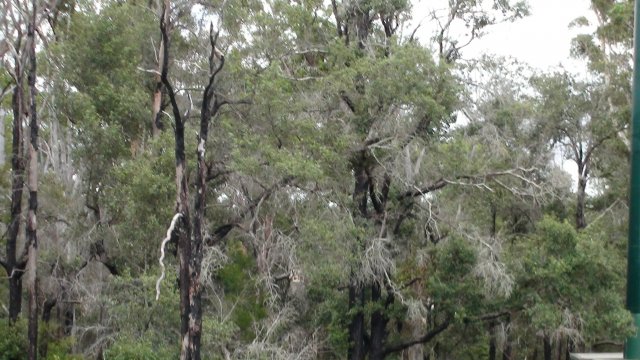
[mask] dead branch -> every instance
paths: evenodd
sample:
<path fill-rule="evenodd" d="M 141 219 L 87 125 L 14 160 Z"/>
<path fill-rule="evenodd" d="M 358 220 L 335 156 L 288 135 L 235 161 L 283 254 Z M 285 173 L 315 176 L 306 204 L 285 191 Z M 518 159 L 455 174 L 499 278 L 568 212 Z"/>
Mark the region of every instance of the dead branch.
<path fill-rule="evenodd" d="M 161 244 L 160 250 L 161 254 L 159 261 L 161 268 L 161 274 L 156 283 L 156 301 L 160 300 L 159 299 L 160 293 L 160 282 L 164 279 L 165 275 L 165 266 L 163 262 L 165 255 L 165 245 L 169 242 L 171 238 L 177 222 L 182 216 L 181 212 L 174 215 L 174 216 L 171 222 L 170 226 L 167 230 L 166 235 Z"/>

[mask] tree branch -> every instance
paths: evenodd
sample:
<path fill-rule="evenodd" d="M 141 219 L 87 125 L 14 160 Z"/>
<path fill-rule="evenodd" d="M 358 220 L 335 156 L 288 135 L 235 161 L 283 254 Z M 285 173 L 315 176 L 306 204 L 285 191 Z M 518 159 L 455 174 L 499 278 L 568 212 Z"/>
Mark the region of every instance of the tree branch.
<path fill-rule="evenodd" d="M 168 74 L 169 42 L 169 36 L 167 27 L 167 23 L 169 20 L 168 9 L 165 3 L 163 1 L 162 10 L 162 15 L 160 21 L 160 27 L 162 38 L 165 48 L 165 50 L 162 55 L 162 60 L 161 82 L 165 85 L 172 107 L 175 122 L 177 127 L 182 127 L 182 120 L 172 84 L 168 81 Z"/>
<path fill-rule="evenodd" d="M 430 341 L 436 336 L 445 330 L 449 327 L 451 323 L 451 319 L 447 318 L 444 322 L 439 325 L 419 338 L 415 339 L 402 343 L 393 345 L 386 347 L 384 351 L 384 355 L 386 356 L 393 353 L 401 351 L 410 347 L 418 344 L 422 344 L 426 343 Z"/>

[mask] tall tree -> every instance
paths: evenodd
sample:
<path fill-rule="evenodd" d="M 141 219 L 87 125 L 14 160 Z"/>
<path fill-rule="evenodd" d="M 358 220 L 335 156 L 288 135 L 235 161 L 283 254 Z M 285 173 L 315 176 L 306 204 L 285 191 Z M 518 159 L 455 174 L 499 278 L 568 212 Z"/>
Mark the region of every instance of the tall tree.
<path fill-rule="evenodd" d="M 29 324 L 28 328 L 29 348 L 28 356 L 30 360 L 35 360 L 38 356 L 38 301 L 37 272 L 38 250 L 37 225 L 38 191 L 38 132 L 39 128 L 36 99 L 37 95 L 36 84 L 37 67 L 36 62 L 36 23 L 38 8 L 36 0 L 32 0 L 31 9 L 31 15 L 28 26 L 27 34 L 29 65 L 28 75 L 29 95 L 29 137 L 28 176 L 27 185 L 29 193 L 26 233 L 28 253 L 27 267 L 28 275 L 27 282 L 29 290 Z"/>
<path fill-rule="evenodd" d="M 547 132 L 552 139 L 562 146 L 563 156 L 577 164 L 577 186 L 575 218 L 575 225 L 578 230 L 587 227 L 585 212 L 588 182 L 592 174 L 592 169 L 596 152 L 600 150 L 607 141 L 614 139 L 625 124 L 614 117 L 610 117 L 607 104 L 606 88 L 597 82 L 587 83 L 580 81 L 565 73 L 539 77 L 533 80 L 534 87 L 538 91 L 540 108 L 537 113 L 540 129 Z"/>
<path fill-rule="evenodd" d="M 190 215 L 190 199 L 188 190 L 187 169 L 185 150 L 185 121 L 187 117 L 181 114 L 174 88 L 168 78 L 170 47 L 170 31 L 171 27 L 170 2 L 166 0 L 163 5 L 160 27 L 164 49 L 163 54 L 161 79 L 167 90 L 173 111 L 175 126 L 176 188 L 177 197 L 176 204 L 176 214 L 172 227 L 177 239 L 179 263 L 181 334 L 181 359 L 200 359 L 201 353 L 202 321 L 202 296 L 203 286 L 201 278 L 203 254 L 204 250 L 206 197 L 207 191 L 208 165 L 205 156 L 211 119 L 217 115 L 221 107 L 229 102 L 216 91 L 216 77 L 224 67 L 225 57 L 217 47 L 218 33 L 215 34 L 211 23 L 209 34 L 210 56 L 209 54 L 208 81 L 203 91 L 200 109 L 200 120 L 196 153 L 197 157 L 194 209 L 193 220 Z"/>

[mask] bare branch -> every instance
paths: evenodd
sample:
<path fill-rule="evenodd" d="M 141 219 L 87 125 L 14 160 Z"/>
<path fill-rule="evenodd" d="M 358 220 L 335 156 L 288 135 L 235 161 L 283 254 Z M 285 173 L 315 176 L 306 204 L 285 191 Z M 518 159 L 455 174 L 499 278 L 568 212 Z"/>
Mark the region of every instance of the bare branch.
<path fill-rule="evenodd" d="M 159 299 L 160 293 L 160 285 L 165 276 L 165 266 L 163 262 L 165 255 L 165 246 L 170 240 L 178 220 L 182 217 L 182 213 L 178 213 L 174 215 L 174 216 L 171 222 L 170 226 L 167 230 L 166 235 L 161 244 L 160 250 L 161 254 L 159 261 L 161 268 L 161 274 L 156 283 L 156 301 L 160 300 Z"/>
<path fill-rule="evenodd" d="M 384 353 L 385 356 L 393 353 L 401 351 L 410 347 L 414 345 L 427 343 L 450 326 L 452 320 L 448 317 L 445 321 L 422 336 L 416 339 L 411 340 L 403 343 L 392 345 L 385 348 Z"/>

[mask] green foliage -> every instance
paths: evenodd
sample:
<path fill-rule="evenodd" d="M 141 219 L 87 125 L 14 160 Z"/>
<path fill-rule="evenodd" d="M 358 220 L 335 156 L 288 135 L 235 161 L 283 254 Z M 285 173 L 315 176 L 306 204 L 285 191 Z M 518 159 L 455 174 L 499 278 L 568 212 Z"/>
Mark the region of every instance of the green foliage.
<path fill-rule="evenodd" d="M 229 300 L 235 304 L 232 310 L 232 319 L 235 325 L 239 328 L 240 332 L 241 338 L 246 341 L 253 339 L 255 335 L 252 325 L 267 316 L 267 310 L 264 303 L 264 295 L 259 291 L 255 293 L 255 281 L 251 276 L 251 271 L 255 265 L 253 258 L 248 255 L 245 247 L 239 242 L 233 242 L 230 246 L 228 255 L 229 261 L 218 273 L 219 278 L 224 287 L 225 294 Z"/>
<path fill-rule="evenodd" d="M 448 314 L 456 314 L 456 319 L 460 320 L 478 313 L 481 309 L 480 305 L 482 300 L 481 285 L 480 280 L 472 273 L 477 260 L 477 253 L 466 240 L 455 237 L 435 248 L 431 266 L 434 270 L 429 275 L 426 292 L 433 298 L 433 302 L 439 305 L 439 311 Z"/>
<path fill-rule="evenodd" d="M 114 360 L 165 360 L 174 359 L 180 355 L 174 349 L 164 348 L 159 348 L 158 345 L 147 339 L 132 338 L 132 337 L 121 334 L 116 341 L 106 350 L 104 355 L 105 359 Z"/>
<path fill-rule="evenodd" d="M 577 233 L 570 224 L 546 217 L 538 223 L 535 237 L 513 248 L 521 262 L 523 268 L 518 269 L 518 287 L 514 298 L 522 302 L 527 318 L 532 324 L 531 331 L 538 330 L 548 335 L 557 334 L 572 336 L 579 336 L 586 341 L 593 341 L 602 336 L 624 336 L 630 323 L 630 316 L 623 309 L 622 292 L 624 288 L 624 275 L 615 265 L 616 253 L 605 249 L 604 243 L 591 237 L 589 233 Z"/>
<path fill-rule="evenodd" d="M 23 319 L 12 325 L 8 325 L 6 320 L 0 322 L 0 334 L 4 334 L 0 339 L 0 359 L 5 360 L 18 360 L 23 359 L 27 351 L 28 344 L 26 335 L 27 331 L 27 321 Z"/>
<path fill-rule="evenodd" d="M 27 319 L 21 318 L 14 325 L 9 325 L 5 318 L 0 320 L 0 332 L 3 336 L 0 339 L 0 360 L 22 360 L 26 358 L 28 348 L 27 333 Z M 82 358 L 71 354 L 71 350 L 73 343 L 73 338 L 69 337 L 63 338 L 50 338 L 49 334 L 54 333 L 57 329 L 55 324 L 46 324 L 39 321 L 39 337 L 40 341 L 39 346 L 42 352 L 43 341 L 46 341 L 47 349 L 47 353 L 46 360 L 78 360 Z"/>
<path fill-rule="evenodd" d="M 125 236 L 118 241 L 118 246 L 114 246 L 111 256 L 128 258 L 126 265 L 137 270 L 147 268 L 151 263 L 155 264 L 159 255 L 159 247 L 173 216 L 173 206 L 175 199 L 174 162 L 170 134 L 164 133 L 148 145 L 148 151 L 133 159 L 123 161 L 111 169 L 113 179 L 113 183 L 105 184 L 104 193 L 104 202 L 114 223 L 113 228 Z"/>

